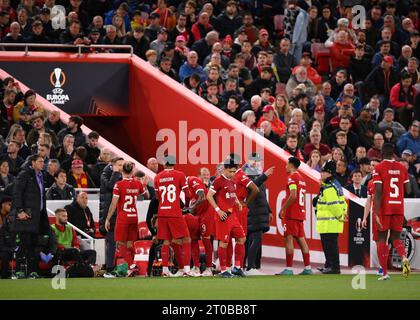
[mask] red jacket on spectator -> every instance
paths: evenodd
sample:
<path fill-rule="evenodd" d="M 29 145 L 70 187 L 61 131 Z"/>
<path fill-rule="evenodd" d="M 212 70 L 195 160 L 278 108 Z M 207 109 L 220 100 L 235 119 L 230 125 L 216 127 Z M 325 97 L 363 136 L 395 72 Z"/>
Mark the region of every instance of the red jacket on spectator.
<path fill-rule="evenodd" d="M 355 53 L 355 48 L 353 44 L 349 42 L 346 44 L 341 44 L 334 42 L 332 47 L 330 48 L 330 52 L 332 67 L 333 70 L 336 70 L 338 68 L 348 68 L 349 66 L 350 59 Z"/>
<path fill-rule="evenodd" d="M 310 66 L 306 68 L 308 78 L 316 85 L 321 84 L 322 82 L 322 78 L 318 73 L 316 69 Z M 296 74 L 297 69 L 301 66 L 299 65 L 292 69 L 292 73 L 295 74 Z"/>
<path fill-rule="evenodd" d="M 151 13 L 158 13 L 160 16 L 160 26 L 164 27 L 170 31 L 176 26 L 176 17 L 167 7 L 162 13 L 160 9 L 161 8 L 158 8 Z"/>
<path fill-rule="evenodd" d="M 406 95 L 403 91 L 403 96 L 400 97 L 401 89 L 401 84 L 399 83 L 395 85 L 391 88 L 390 95 L 390 105 L 395 108 L 400 108 L 405 107 L 409 104 L 415 105 L 414 104 L 414 100 L 416 96 L 417 93 L 413 85 L 410 89 L 411 91 L 411 96 L 410 94 Z"/>
<path fill-rule="evenodd" d="M 198 22 L 197 22 L 195 23 L 194 23 L 191 29 L 191 31 L 194 37 L 194 42 L 195 42 L 205 37 L 206 34 L 214 29 L 212 25 L 210 24 L 208 24 L 204 25 Z"/>
<path fill-rule="evenodd" d="M 287 127 L 286 126 L 282 121 L 277 118 L 274 117 L 272 121 L 269 121 L 272 127 L 272 131 L 277 134 L 281 137 L 285 132 Z M 264 116 L 261 116 L 260 120 L 258 122 L 257 127 L 260 127 L 262 122 L 264 121 L 268 121 L 267 119 L 264 118 Z"/>

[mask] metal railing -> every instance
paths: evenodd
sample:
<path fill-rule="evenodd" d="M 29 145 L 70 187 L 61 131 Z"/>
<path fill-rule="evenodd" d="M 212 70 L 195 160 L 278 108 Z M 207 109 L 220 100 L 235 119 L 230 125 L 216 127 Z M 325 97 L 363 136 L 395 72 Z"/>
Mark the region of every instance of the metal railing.
<path fill-rule="evenodd" d="M 5 47 L 3 48 L 11 47 L 15 48 L 16 47 L 20 47 L 25 48 L 25 56 L 29 56 L 29 48 L 51 48 L 62 49 L 69 48 L 73 49 L 77 48 L 78 51 L 76 56 L 80 56 L 82 53 L 82 49 L 121 49 L 125 49 L 130 51 L 130 56 L 133 56 L 133 47 L 130 45 L 77 45 L 55 44 L 49 44 L 27 43 L 0 43 L 0 47 Z"/>
<path fill-rule="evenodd" d="M 72 227 L 75 231 L 87 239 L 82 239 L 90 244 L 89 245 L 89 246 L 91 250 L 94 250 L 95 244 L 95 239 L 86 233 L 69 222 L 67 222 L 68 225 Z M 55 213 L 51 210 L 47 208 L 47 212 L 52 216 L 55 216 Z"/>

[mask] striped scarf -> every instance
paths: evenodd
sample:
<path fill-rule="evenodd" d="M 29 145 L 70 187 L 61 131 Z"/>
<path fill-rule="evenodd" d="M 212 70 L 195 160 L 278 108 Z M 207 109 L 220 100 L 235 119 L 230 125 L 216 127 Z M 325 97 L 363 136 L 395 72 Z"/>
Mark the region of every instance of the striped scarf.
<path fill-rule="evenodd" d="M 83 172 L 79 177 L 73 174 L 73 178 L 74 177 L 77 184 L 77 188 L 88 188 L 88 182 L 86 173 Z"/>

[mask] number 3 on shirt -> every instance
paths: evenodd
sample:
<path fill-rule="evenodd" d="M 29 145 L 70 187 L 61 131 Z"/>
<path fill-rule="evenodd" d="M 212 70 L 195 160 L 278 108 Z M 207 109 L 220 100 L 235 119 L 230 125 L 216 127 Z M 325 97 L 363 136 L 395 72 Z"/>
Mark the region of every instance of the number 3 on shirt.
<path fill-rule="evenodd" d="M 162 203 L 164 203 L 165 197 L 166 195 L 168 202 L 173 203 L 176 199 L 176 189 L 175 185 L 171 184 L 167 186 L 160 186 L 159 189 L 161 196 Z"/>
<path fill-rule="evenodd" d="M 391 190 L 390 197 L 393 198 L 398 198 L 399 196 L 399 189 L 397 184 L 399 179 L 394 177 L 390 179 L 390 186 Z"/>

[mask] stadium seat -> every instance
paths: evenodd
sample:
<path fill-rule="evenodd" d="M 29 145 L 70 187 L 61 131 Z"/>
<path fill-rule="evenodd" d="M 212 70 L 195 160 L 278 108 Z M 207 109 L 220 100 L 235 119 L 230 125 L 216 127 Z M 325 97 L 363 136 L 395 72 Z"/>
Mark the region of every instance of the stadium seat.
<path fill-rule="evenodd" d="M 275 15 L 274 18 L 274 29 L 277 35 L 277 36 L 282 37 L 284 33 L 285 26 L 284 25 L 284 15 Z"/>
<path fill-rule="evenodd" d="M 329 49 L 325 47 L 324 43 L 313 43 L 311 46 L 311 54 L 315 61 L 317 71 L 320 73 L 329 73 L 330 71 L 330 54 Z"/>

